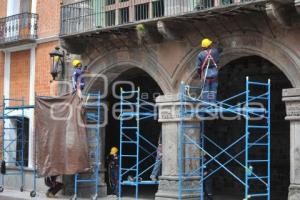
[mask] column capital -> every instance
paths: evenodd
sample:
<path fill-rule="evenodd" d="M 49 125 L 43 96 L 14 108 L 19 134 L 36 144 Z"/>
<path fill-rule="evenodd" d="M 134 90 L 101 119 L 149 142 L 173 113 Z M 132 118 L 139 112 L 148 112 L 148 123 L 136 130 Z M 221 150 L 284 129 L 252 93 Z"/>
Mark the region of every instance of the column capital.
<path fill-rule="evenodd" d="M 156 98 L 156 102 L 158 110 L 159 116 L 158 121 L 161 122 L 178 122 L 179 120 L 179 114 L 180 108 L 179 95 L 177 94 L 172 94 L 168 95 L 161 95 Z"/>
<path fill-rule="evenodd" d="M 293 88 L 291 89 L 284 89 L 282 93 L 282 100 L 285 102 L 286 106 L 286 115 L 285 119 L 291 121 L 300 121 L 300 88 Z"/>
<path fill-rule="evenodd" d="M 158 110 L 159 115 L 158 116 L 158 121 L 166 123 L 170 122 L 179 122 L 180 120 L 180 108 L 181 104 L 180 101 L 179 94 L 170 94 L 168 95 L 162 95 L 157 97 L 156 99 L 156 103 Z M 194 116 L 185 116 L 184 121 L 188 122 L 193 122 L 200 121 L 200 118 L 196 115 Z M 185 108 L 196 108 L 202 105 L 195 103 L 193 103 L 185 102 L 184 104 Z"/>

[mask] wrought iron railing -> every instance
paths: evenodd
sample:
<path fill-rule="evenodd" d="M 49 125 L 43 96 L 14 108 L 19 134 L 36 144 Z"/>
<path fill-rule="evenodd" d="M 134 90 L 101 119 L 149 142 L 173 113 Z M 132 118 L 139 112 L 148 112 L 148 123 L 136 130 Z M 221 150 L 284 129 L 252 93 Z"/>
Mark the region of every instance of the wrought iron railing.
<path fill-rule="evenodd" d="M 23 13 L 19 14 L 3 18 L 0 18 L 0 43 L 1 45 L 25 40 L 35 40 L 37 37 L 37 25 L 38 15 L 33 13 Z"/>
<path fill-rule="evenodd" d="M 264 0 L 86 0 L 61 6 L 61 36 L 86 32 L 98 29 L 101 29 L 123 25 L 146 20 L 164 17 L 178 16 L 209 9 L 229 6 L 234 5 L 241 5 L 253 2 L 260 2 Z"/>

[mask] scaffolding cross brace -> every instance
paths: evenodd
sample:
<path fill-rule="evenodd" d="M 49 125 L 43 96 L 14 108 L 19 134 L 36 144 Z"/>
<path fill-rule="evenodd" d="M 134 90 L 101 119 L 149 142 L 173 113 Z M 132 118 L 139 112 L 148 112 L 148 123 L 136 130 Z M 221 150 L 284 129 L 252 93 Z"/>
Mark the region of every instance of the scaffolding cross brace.
<path fill-rule="evenodd" d="M 179 183 L 178 187 L 179 193 L 179 199 L 182 199 L 185 195 L 198 197 L 200 195 L 200 200 L 204 200 L 205 196 L 208 192 L 205 186 L 206 182 L 213 175 L 222 169 L 240 183 L 244 188 L 244 200 L 252 199 L 256 198 L 270 200 L 270 144 L 271 134 L 270 129 L 271 123 L 270 119 L 271 105 L 271 84 L 269 79 L 267 83 L 250 81 L 248 77 L 246 79 L 246 90 L 225 100 L 214 103 L 209 103 L 197 98 L 191 96 L 191 90 L 199 92 L 201 88 L 189 86 L 182 83 L 180 89 L 180 106 L 179 167 Z M 245 131 L 227 147 L 222 147 L 213 140 L 209 134 L 209 130 L 205 130 L 205 121 L 213 114 L 219 114 L 221 113 L 234 114 L 245 119 Z M 227 165 L 234 163 L 242 169 L 244 173 L 242 177 Z M 244 146 L 240 151 L 234 154 L 228 151 L 238 145 Z M 218 149 L 219 153 L 211 152 L 207 145 Z M 219 157 L 227 155 L 227 160 L 223 161 Z M 235 104 L 231 102 L 242 99 L 242 102 Z M 212 163 L 216 165 L 213 169 L 209 167 Z M 187 118 L 195 120 L 192 122 L 187 122 Z M 193 186 L 186 183 L 193 181 Z M 193 135 L 190 133 L 198 133 Z M 255 154 L 258 150 L 259 154 Z"/>

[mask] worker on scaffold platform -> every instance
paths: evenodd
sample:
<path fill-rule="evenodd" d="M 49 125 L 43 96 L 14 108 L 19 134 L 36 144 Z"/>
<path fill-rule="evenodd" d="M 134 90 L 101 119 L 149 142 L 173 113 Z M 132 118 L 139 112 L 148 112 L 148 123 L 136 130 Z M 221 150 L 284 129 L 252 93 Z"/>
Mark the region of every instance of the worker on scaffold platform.
<path fill-rule="evenodd" d="M 81 98 L 82 94 L 82 90 L 84 89 L 85 85 L 84 74 L 88 72 L 87 67 L 88 66 L 84 66 L 83 68 L 81 61 L 76 59 L 72 61 L 72 64 L 74 68 L 74 70 L 72 78 L 73 91 L 77 91 L 78 94 Z"/>
<path fill-rule="evenodd" d="M 218 67 L 217 63 L 219 62 L 220 56 L 223 50 L 222 48 L 217 48 L 213 47 L 213 43 L 211 39 L 206 38 L 202 40 L 201 44 L 202 50 L 198 55 L 196 63 L 196 67 L 197 71 L 200 76 L 202 84 L 202 90 L 200 96 L 204 102 L 214 103 L 216 102 L 218 83 Z"/>

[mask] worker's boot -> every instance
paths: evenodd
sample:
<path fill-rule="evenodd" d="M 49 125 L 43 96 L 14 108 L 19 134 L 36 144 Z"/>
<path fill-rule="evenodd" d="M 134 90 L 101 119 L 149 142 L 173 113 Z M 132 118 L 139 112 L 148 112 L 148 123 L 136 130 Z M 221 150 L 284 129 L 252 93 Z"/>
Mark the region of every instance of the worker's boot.
<path fill-rule="evenodd" d="M 55 195 L 51 192 L 47 191 L 49 192 L 46 192 L 46 197 L 49 198 L 55 198 Z"/>

